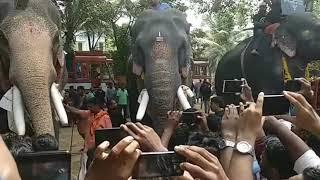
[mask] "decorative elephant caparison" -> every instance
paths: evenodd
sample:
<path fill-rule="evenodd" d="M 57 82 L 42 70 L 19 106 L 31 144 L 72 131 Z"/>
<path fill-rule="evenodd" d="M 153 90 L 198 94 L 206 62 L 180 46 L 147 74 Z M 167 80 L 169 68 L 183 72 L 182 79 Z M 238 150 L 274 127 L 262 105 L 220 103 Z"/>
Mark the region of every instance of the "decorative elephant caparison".
<path fill-rule="evenodd" d="M 59 90 L 63 88 L 67 74 L 65 66 L 63 50 L 60 44 L 60 31 L 61 24 L 60 13 L 54 3 L 49 0 L 2 0 L 0 3 L 0 97 L 5 95 L 12 98 L 12 112 L 8 113 L 9 117 L 13 117 L 14 122 L 17 134 L 22 135 L 26 134 L 26 129 L 30 129 L 34 138 L 33 144 L 36 151 L 47 150 L 56 150 L 58 147 L 57 134 L 55 130 L 57 123 L 56 119 L 60 119 L 61 123 L 66 124 L 68 120 L 63 106 Z"/>
<path fill-rule="evenodd" d="M 288 67 L 291 78 L 304 77 L 307 64 L 311 61 L 320 59 L 320 20 L 314 15 L 310 13 L 302 13 L 288 16 L 282 21 L 279 27 L 275 30 L 273 38 L 269 35 L 266 35 L 260 45 L 259 50 L 260 56 L 250 54 L 252 47 L 252 38 L 247 39 L 242 42 L 232 50 L 227 53 L 221 60 L 218 65 L 216 73 L 215 82 L 217 94 L 224 97 L 226 103 L 234 103 L 239 100 L 238 96 L 222 93 L 223 80 L 228 80 L 246 78 L 248 82 L 249 86 L 251 86 L 254 97 L 256 97 L 261 90 L 267 94 L 281 94 L 284 89 L 284 67 Z"/>
<path fill-rule="evenodd" d="M 186 15 L 179 11 L 174 9 L 160 12 L 151 10 L 145 11 L 137 20 L 132 30 L 133 46 L 130 66 L 133 73 L 128 77 L 130 102 L 131 102 L 130 109 L 135 112 L 130 114 L 141 121 L 146 111 L 152 121 L 152 125 L 158 134 L 162 134 L 167 118 L 167 112 L 176 109 L 177 98 L 185 110 L 191 107 L 183 92 L 185 90 L 190 90 L 185 86 L 180 85 L 190 83 L 190 75 L 189 71 L 190 67 L 191 48 L 189 36 L 189 32 L 190 26 L 186 20 Z M 140 89 L 147 89 L 141 92 L 140 105 L 138 109 L 137 102 Z"/>

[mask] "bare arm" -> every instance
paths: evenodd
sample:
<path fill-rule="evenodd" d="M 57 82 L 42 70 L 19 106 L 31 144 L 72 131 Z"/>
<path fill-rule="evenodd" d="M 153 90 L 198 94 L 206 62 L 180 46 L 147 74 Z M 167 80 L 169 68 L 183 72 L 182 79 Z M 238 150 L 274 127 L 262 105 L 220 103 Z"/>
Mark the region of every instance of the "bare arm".
<path fill-rule="evenodd" d="M 71 113 L 77 115 L 81 117 L 80 119 L 83 119 L 88 118 L 88 117 L 90 113 L 89 111 L 85 110 L 81 110 L 74 107 L 68 106 L 70 105 L 65 105 L 65 109 Z"/>
<path fill-rule="evenodd" d="M 275 118 L 273 117 L 268 117 L 266 120 L 265 125 L 264 127 L 269 130 L 277 136 L 283 144 L 288 150 L 291 158 L 295 161 L 302 155 L 307 151 L 310 149 L 304 142 L 304 141 L 291 131 Z"/>

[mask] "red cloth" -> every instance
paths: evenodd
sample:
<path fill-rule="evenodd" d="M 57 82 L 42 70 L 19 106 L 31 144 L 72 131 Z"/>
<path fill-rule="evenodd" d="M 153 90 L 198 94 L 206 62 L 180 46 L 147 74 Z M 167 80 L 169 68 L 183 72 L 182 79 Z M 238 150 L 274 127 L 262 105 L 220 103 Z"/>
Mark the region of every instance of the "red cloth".
<path fill-rule="evenodd" d="M 280 23 L 275 23 L 273 24 L 272 24 L 266 27 L 264 31 L 266 34 L 274 34 L 277 29 L 280 25 Z"/>
<path fill-rule="evenodd" d="M 95 148 L 95 131 L 99 129 L 110 128 L 112 128 L 112 125 L 111 120 L 108 113 L 104 111 L 100 111 L 97 115 L 91 114 L 89 121 L 89 130 L 87 133 L 86 139 L 86 143 L 85 145 L 87 149 L 91 149 Z"/>

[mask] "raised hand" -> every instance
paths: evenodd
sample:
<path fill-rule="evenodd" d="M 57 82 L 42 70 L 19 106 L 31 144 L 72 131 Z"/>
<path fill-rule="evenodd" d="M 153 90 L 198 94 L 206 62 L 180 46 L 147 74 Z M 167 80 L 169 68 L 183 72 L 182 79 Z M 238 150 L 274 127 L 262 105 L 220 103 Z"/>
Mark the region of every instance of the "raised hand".
<path fill-rule="evenodd" d="M 287 99 L 296 107 L 297 111 L 297 116 L 295 117 L 289 117 L 283 116 L 279 117 L 290 122 L 301 128 L 306 130 L 314 134 L 315 135 L 320 136 L 320 118 L 317 113 L 313 108 L 302 95 L 298 94 L 299 93 L 287 92 L 285 90 L 284 94 Z"/>
<path fill-rule="evenodd" d="M 239 116 L 238 111 L 235 105 L 231 105 L 226 108 L 225 107 L 225 112 L 223 117 L 222 118 L 222 135 L 224 139 L 235 142 L 236 137 L 237 133 L 237 123 L 239 119 Z"/>
<path fill-rule="evenodd" d="M 114 146 L 109 154 L 105 152 L 108 150 L 109 142 L 106 141 L 99 145 L 96 150 L 96 154 L 95 158 L 88 171 L 86 178 L 86 180 L 99 180 L 109 178 L 107 179 L 122 180 L 128 180 L 132 173 L 134 166 L 140 155 L 141 151 L 138 149 L 139 145 L 137 141 L 135 141 L 133 137 L 129 136 L 122 140 L 115 146 Z"/>
<path fill-rule="evenodd" d="M 121 126 L 122 130 L 123 129 L 137 141 L 138 141 L 143 152 L 160 152 L 167 151 L 167 150 L 162 143 L 160 138 L 155 131 L 151 128 L 140 123 L 136 123 L 136 124 L 129 122 L 131 123 L 125 123 L 127 124 Z"/>
<path fill-rule="evenodd" d="M 189 173 L 194 179 L 209 180 L 226 180 L 228 179 L 217 157 L 216 157 L 210 153 L 206 150 L 202 148 L 194 146 L 177 146 L 176 148 L 175 146 L 175 151 L 185 157 L 186 157 L 187 161 L 186 163 L 181 164 L 181 168 Z M 187 179 L 191 179 L 189 178 L 184 178 Z"/>
<path fill-rule="evenodd" d="M 309 102 L 311 102 L 314 96 L 314 91 L 313 91 L 311 86 L 311 82 L 310 82 L 303 78 L 299 78 L 295 79 L 298 80 L 301 84 L 301 89 L 298 93 L 304 96 L 308 101 Z"/>
<path fill-rule="evenodd" d="M 248 102 L 254 102 L 254 99 L 252 95 L 252 91 L 250 86 L 248 84 L 246 80 L 243 81 L 245 82 L 244 85 L 242 87 L 242 91 L 240 96 L 243 101 Z"/>
<path fill-rule="evenodd" d="M 209 129 L 207 119 L 208 115 L 206 113 L 202 112 L 197 116 L 197 118 L 199 121 L 198 123 L 202 131 L 209 131 Z"/>
<path fill-rule="evenodd" d="M 263 125 L 262 114 L 264 98 L 264 93 L 260 93 L 259 95 L 256 103 L 251 103 L 249 107 L 247 109 L 243 110 L 245 108 L 241 104 L 241 108 L 243 111 L 240 115 L 237 128 L 238 135 L 237 136 L 238 141 L 241 140 L 246 140 L 254 144 L 256 137 L 261 130 Z"/>

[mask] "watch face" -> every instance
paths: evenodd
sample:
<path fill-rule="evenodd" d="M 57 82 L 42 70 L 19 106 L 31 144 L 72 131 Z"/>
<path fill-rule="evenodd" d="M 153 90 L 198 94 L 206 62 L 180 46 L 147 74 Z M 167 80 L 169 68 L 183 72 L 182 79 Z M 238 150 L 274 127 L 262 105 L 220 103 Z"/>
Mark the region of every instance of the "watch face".
<path fill-rule="evenodd" d="M 237 145 L 237 147 L 236 147 L 239 152 L 244 153 L 250 153 L 251 149 L 252 151 L 252 146 L 248 143 L 243 141 L 241 143 L 240 141 Z"/>

